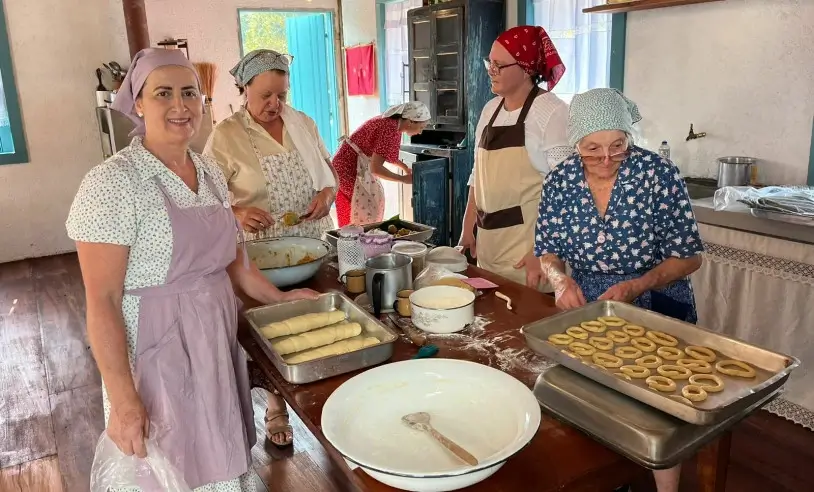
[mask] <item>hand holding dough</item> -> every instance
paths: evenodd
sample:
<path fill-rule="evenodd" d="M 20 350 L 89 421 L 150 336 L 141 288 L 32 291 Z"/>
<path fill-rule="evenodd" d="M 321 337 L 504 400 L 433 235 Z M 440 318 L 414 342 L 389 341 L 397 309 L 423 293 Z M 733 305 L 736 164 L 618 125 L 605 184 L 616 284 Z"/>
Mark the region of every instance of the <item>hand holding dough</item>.
<path fill-rule="evenodd" d="M 331 312 L 312 313 L 294 317 L 280 322 L 271 323 L 259 329 L 266 339 L 271 339 L 287 335 L 294 335 L 309 331 L 318 328 L 337 323 L 345 319 L 345 314 L 342 310 L 329 311 Z"/>
<path fill-rule="evenodd" d="M 296 364 L 328 356 L 339 355 L 353 351 L 362 348 L 378 344 L 379 340 L 375 337 L 367 337 L 362 339 L 352 339 L 344 340 L 322 347 L 302 352 L 294 355 L 285 359 L 285 362 L 289 364 Z"/>
<path fill-rule="evenodd" d="M 338 325 L 326 327 L 290 337 L 270 344 L 279 355 L 284 355 L 302 351 L 316 347 L 321 347 L 327 345 L 359 335 L 362 331 L 360 323 L 343 323 Z"/>

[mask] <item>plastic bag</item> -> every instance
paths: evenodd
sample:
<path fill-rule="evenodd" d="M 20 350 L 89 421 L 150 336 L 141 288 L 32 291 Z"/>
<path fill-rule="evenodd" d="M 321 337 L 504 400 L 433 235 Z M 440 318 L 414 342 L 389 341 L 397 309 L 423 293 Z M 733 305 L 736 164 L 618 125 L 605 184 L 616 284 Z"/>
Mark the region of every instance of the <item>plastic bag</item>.
<path fill-rule="evenodd" d="M 440 266 L 434 264 L 430 264 L 423 270 L 422 270 L 414 280 L 413 284 L 415 290 L 428 286 L 433 285 L 434 282 L 444 278 L 455 278 L 459 279 L 468 278 L 464 275 L 458 274 Z"/>
<path fill-rule="evenodd" d="M 810 216 L 814 214 L 814 189 L 801 186 L 769 186 L 764 188 L 742 187 L 724 187 L 716 190 L 713 200 L 713 206 L 716 211 L 729 210 L 742 210 L 745 206 L 775 212 Z"/>
<path fill-rule="evenodd" d="M 152 439 L 146 440 L 147 457 L 143 459 L 134 456 L 127 456 L 121 452 L 105 431 L 101 435 L 97 444 L 90 477 L 90 492 L 107 492 L 112 489 L 132 487 L 140 487 L 145 491 L 159 490 L 167 492 L 193 492 L 185 482 L 182 474 L 174 467 Z"/>

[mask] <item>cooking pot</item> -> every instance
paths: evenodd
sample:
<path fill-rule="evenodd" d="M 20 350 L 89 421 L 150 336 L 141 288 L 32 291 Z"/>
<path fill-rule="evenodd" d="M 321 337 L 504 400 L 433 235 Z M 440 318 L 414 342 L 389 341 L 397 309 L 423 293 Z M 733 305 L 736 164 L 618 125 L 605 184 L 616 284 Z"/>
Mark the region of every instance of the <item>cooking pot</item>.
<path fill-rule="evenodd" d="M 367 272 L 366 277 L 366 292 L 374 308 L 374 313 L 377 317 L 383 312 L 392 312 L 399 291 L 412 288 L 412 258 L 396 253 L 386 253 L 367 259 L 365 264 Z"/>
<path fill-rule="evenodd" d="M 717 159 L 718 165 L 718 177 L 717 186 L 720 188 L 728 186 L 748 186 L 751 180 L 752 168 L 757 162 L 757 158 L 738 156 L 722 157 Z"/>

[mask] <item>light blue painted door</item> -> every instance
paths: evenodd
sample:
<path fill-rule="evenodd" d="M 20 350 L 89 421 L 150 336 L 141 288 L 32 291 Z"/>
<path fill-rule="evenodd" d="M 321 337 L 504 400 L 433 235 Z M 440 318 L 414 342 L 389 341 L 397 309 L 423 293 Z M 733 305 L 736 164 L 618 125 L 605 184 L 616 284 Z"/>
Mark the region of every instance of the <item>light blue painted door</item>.
<path fill-rule="evenodd" d="M 333 19 L 331 13 L 317 13 L 290 17 L 286 18 L 286 35 L 289 52 L 294 58 L 291 68 L 292 106 L 314 119 L 323 141 L 331 154 L 336 152 L 340 135 L 336 62 L 333 38 Z"/>

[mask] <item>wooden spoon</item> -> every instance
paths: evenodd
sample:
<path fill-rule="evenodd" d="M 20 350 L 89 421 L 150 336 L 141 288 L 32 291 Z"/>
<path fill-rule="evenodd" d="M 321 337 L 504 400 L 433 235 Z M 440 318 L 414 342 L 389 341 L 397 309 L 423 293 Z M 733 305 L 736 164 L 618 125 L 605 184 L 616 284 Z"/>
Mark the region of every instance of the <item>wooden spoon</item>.
<path fill-rule="evenodd" d="M 413 429 L 427 432 L 436 440 L 464 462 L 472 466 L 478 465 L 478 461 L 474 456 L 452 441 L 434 429 L 430 423 L 430 415 L 425 412 L 416 412 L 402 417 L 402 421 Z"/>

